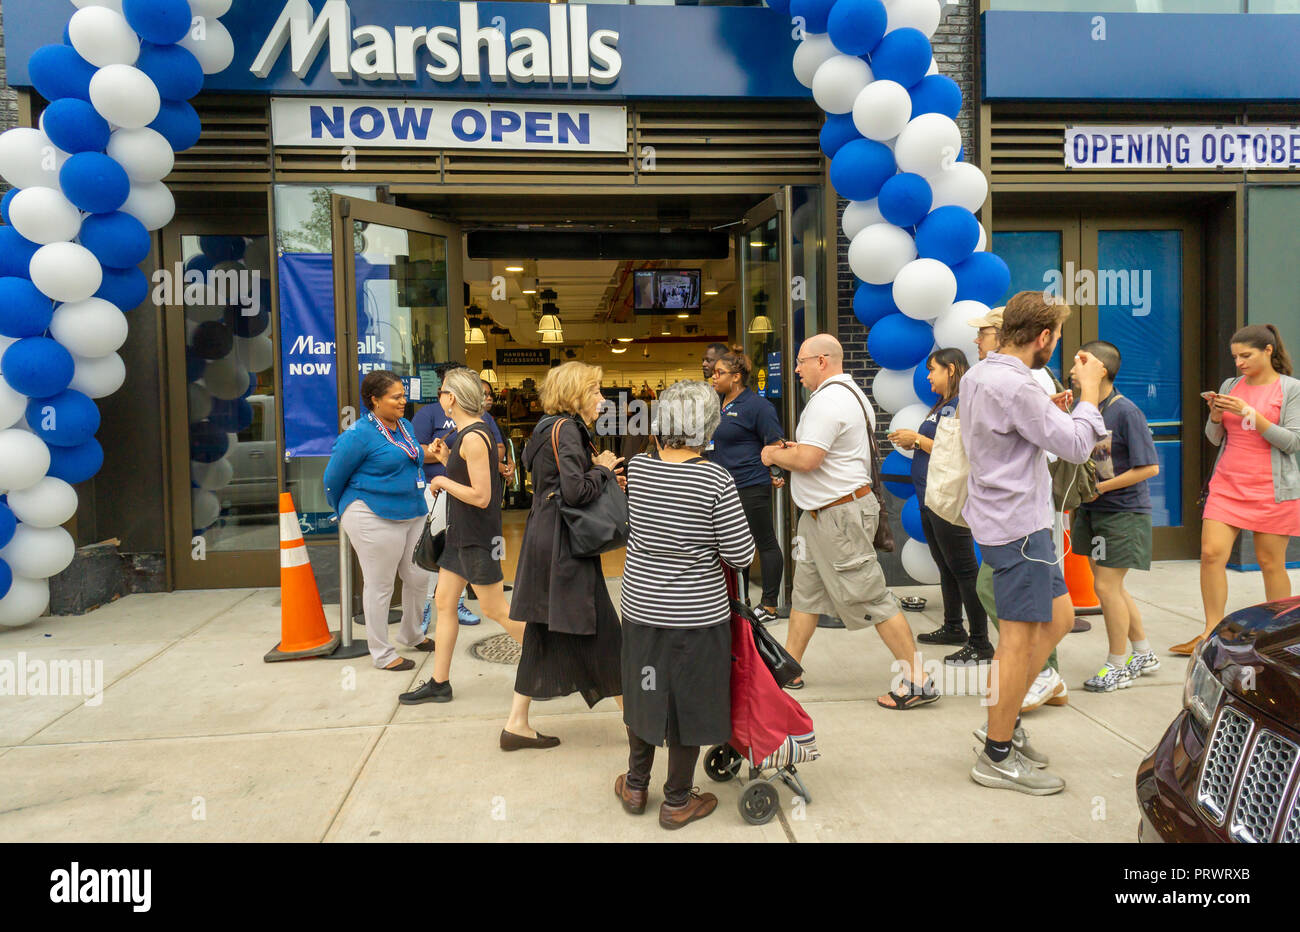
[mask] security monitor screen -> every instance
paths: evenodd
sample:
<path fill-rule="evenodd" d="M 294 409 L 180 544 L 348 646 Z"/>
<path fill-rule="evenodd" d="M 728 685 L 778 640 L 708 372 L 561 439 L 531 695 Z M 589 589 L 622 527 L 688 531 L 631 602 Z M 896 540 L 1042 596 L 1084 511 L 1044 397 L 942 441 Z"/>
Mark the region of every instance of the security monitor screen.
<path fill-rule="evenodd" d="M 688 270 L 639 270 L 635 272 L 634 284 L 635 296 L 635 311 L 698 311 L 700 307 L 700 269 Z"/>

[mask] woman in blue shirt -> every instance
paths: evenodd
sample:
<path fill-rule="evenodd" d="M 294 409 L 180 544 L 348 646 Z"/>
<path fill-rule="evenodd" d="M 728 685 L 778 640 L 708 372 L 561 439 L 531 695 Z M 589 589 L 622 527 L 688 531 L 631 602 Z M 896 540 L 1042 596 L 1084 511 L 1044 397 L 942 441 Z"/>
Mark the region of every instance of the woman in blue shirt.
<path fill-rule="evenodd" d="M 995 651 L 988 637 L 988 617 L 976 593 L 976 583 L 979 567 L 975 555 L 973 538 L 969 529 L 948 523 L 924 506 L 929 461 L 939 418 L 956 415 L 958 409 L 960 380 L 970 367 L 964 351 L 951 348 L 934 351 L 927 360 L 930 387 L 940 398 L 921 425 L 919 431 L 897 430 L 887 438 L 899 448 L 914 450 L 911 475 L 921 509 L 922 525 L 930 552 L 939 569 L 944 608 L 944 625 L 935 631 L 917 635 L 920 643 L 964 645 L 961 649 L 945 658 L 946 664 L 965 665 L 991 659 Z M 969 639 L 962 622 L 963 604 L 970 624 Z"/>
<path fill-rule="evenodd" d="M 761 448 L 782 438 L 783 431 L 773 405 L 746 387 L 752 364 L 741 346 L 735 345 L 715 360 L 712 377 L 713 387 L 722 397 L 721 419 L 712 442 L 706 449 L 706 458 L 726 468 L 734 480 L 747 521 L 759 553 L 763 585 L 762 600 L 754 612 L 765 625 L 775 621 L 784 565 L 784 558 L 775 534 L 772 518 L 772 488 L 784 485 L 784 480 L 772 477 L 761 459 Z M 748 590 L 748 573 L 746 569 L 745 584 Z"/>
<path fill-rule="evenodd" d="M 426 512 L 423 463 L 432 457 L 431 451 L 417 443 L 411 423 L 402 417 L 408 399 L 401 379 L 392 371 L 378 370 L 365 375 L 360 394 L 368 413 L 337 438 L 323 476 L 326 496 L 357 554 L 363 574 L 362 600 L 369 648 L 376 667 L 399 672 L 415 667 L 410 658 L 400 658 L 388 640 L 388 618 L 396 574 L 403 580 L 403 613 L 397 641 L 425 652 L 433 649 L 433 639 L 423 637 L 420 627 L 429 574 L 414 564 L 410 558 L 421 533 Z"/>

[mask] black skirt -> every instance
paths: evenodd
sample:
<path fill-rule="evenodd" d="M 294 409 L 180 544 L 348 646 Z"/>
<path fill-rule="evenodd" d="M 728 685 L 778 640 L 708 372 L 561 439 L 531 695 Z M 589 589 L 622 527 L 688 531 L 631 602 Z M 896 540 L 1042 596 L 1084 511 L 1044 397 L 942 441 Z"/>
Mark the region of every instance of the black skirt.
<path fill-rule="evenodd" d="M 731 655 L 731 626 L 727 623 L 700 628 L 667 628 L 628 623 L 623 626 L 622 672 L 624 685 L 624 722 L 639 738 L 652 745 L 706 746 L 726 742 L 731 734 L 730 683 Z"/>
<path fill-rule="evenodd" d="M 621 695 L 620 659 L 622 652 L 622 630 L 607 591 L 602 584 L 597 594 L 596 633 L 592 635 L 569 634 L 557 631 L 545 624 L 530 623 L 526 625 L 515 685 L 515 692 L 536 699 L 547 699 L 579 693 L 590 708 L 602 699 Z"/>
<path fill-rule="evenodd" d="M 453 547 L 448 545 L 438 561 L 439 568 L 463 577 L 469 584 L 486 586 L 503 581 L 503 573 L 500 560 L 493 559 L 491 550 L 485 547 L 471 546 Z"/>

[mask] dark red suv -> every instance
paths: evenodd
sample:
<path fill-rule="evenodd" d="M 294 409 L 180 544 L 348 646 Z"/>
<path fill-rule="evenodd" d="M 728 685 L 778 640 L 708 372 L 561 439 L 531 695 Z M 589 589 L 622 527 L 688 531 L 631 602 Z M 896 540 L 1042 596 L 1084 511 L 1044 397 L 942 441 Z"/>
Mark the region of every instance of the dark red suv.
<path fill-rule="evenodd" d="M 1227 616 L 1192 657 L 1187 673 L 1182 710 L 1137 773 L 1137 795 L 1142 814 L 1138 838 L 1144 842 L 1300 842 L 1300 601 L 1299 597 L 1250 607 Z"/>

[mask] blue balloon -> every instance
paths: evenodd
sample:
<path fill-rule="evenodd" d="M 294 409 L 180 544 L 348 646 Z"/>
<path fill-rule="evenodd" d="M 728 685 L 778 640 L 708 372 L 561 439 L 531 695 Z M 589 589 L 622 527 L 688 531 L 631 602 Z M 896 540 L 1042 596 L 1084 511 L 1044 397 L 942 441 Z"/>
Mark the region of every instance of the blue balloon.
<path fill-rule="evenodd" d="M 16 188 L 11 188 L 0 200 L 0 217 L 6 225 L 10 225 L 9 209 L 12 201 L 20 189 Z"/>
<path fill-rule="evenodd" d="M 12 540 L 17 524 L 17 519 L 7 504 L 0 504 L 0 548 L 4 547 Z"/>
<path fill-rule="evenodd" d="M 0 276 L 29 277 L 29 267 L 31 259 L 40 246 L 25 239 L 11 226 L 0 227 Z"/>
<path fill-rule="evenodd" d="M 241 399 L 246 399 L 257 392 L 258 384 L 258 373 L 254 372 L 249 372 L 249 386 L 241 396 Z M 245 427 L 251 424 L 252 410 L 250 405 L 248 414 L 249 420 Z"/>
<path fill-rule="evenodd" d="M 961 206 L 950 205 L 936 208 L 918 225 L 915 239 L 918 257 L 936 259 L 950 266 L 956 265 L 971 256 L 979 240 L 979 223 L 971 212 Z"/>
<path fill-rule="evenodd" d="M 191 352 L 201 359 L 210 361 L 223 358 L 229 354 L 233 348 L 233 335 L 231 329 L 221 320 L 202 322 L 196 326 L 190 338 Z"/>
<path fill-rule="evenodd" d="M 882 215 L 892 224 L 905 228 L 915 226 L 925 218 L 930 209 L 933 197 L 931 186 L 923 177 L 915 173 L 901 172 L 889 178 L 882 186 L 878 196 L 878 207 Z"/>
<path fill-rule="evenodd" d="M 7 562 L 0 560 L 0 598 L 6 597 L 11 587 L 13 578 L 12 571 Z"/>
<path fill-rule="evenodd" d="M 885 79 L 894 81 L 906 88 L 912 87 L 924 77 L 932 59 L 932 52 L 929 40 L 921 31 L 911 27 L 904 27 L 886 34 L 871 53 L 870 64 L 873 77 L 877 80 Z"/>
<path fill-rule="evenodd" d="M 99 152 L 81 152 L 70 157 L 64 164 L 59 173 L 59 181 L 64 194 L 75 206 L 88 213 L 108 213 L 118 210 L 125 202 L 130 192 L 130 181 L 125 171 L 115 160 Z"/>
<path fill-rule="evenodd" d="M 863 138 L 844 143 L 831 161 L 830 178 L 833 187 L 842 197 L 856 201 L 869 200 L 877 196 L 882 186 L 897 170 L 892 151 L 883 143 Z"/>
<path fill-rule="evenodd" d="M 111 132 L 108 122 L 102 118 L 88 102 L 72 97 L 56 100 L 48 106 L 43 115 L 43 125 L 46 135 L 54 145 L 68 153 L 91 152 L 101 152 L 108 144 Z"/>
<path fill-rule="evenodd" d="M 48 329 L 54 309 L 52 300 L 41 293 L 29 279 L 16 277 L 0 277 L 0 334 L 13 338 L 40 336 Z"/>
<path fill-rule="evenodd" d="M 207 420 L 228 433 L 237 433 L 248 428 L 252 424 L 253 412 L 250 403 L 241 397 L 232 401 L 214 399 L 211 411 L 208 416 Z"/>
<path fill-rule="evenodd" d="M 263 333 L 269 327 L 269 308 L 263 306 L 256 315 L 243 315 L 237 307 L 233 317 L 233 329 L 236 335 L 246 338 L 254 337 Z"/>
<path fill-rule="evenodd" d="M 999 306 L 1011 283 L 1010 270 L 1004 261 L 992 252 L 976 252 L 964 261 L 952 267 L 957 283 L 957 291 L 955 301 L 974 300 L 992 307 Z"/>
<path fill-rule="evenodd" d="M 178 42 L 185 37 L 190 28 L 192 13 L 188 0 L 123 0 L 122 7 L 123 14 L 130 26 L 141 38 L 157 44 L 166 45 Z"/>
<path fill-rule="evenodd" d="M 977 564 L 982 564 L 982 553 L 979 546 L 976 542 L 972 541 L 973 544 L 975 557 Z"/>
<path fill-rule="evenodd" d="M 910 88 L 908 92 L 912 102 L 912 119 L 924 113 L 940 113 L 955 120 L 961 110 L 962 100 L 961 90 L 957 83 L 947 76 L 939 74 L 932 74 L 924 77 L 916 84 Z"/>
<path fill-rule="evenodd" d="M 209 421 L 201 421 L 190 425 L 190 458 L 196 462 L 207 463 L 215 462 L 225 455 L 229 447 L 228 432 Z"/>
<path fill-rule="evenodd" d="M 149 126 L 165 137 L 175 152 L 180 152 L 190 148 L 199 140 L 202 128 L 200 119 L 196 111 L 187 101 L 163 99 L 159 114 Z"/>
<path fill-rule="evenodd" d="M 928 322 L 914 319 L 900 313 L 887 316 L 876 323 L 868 333 L 868 351 L 873 360 L 882 367 L 893 369 L 908 369 L 918 364 L 927 357 L 934 343 L 933 330 Z"/>
<path fill-rule="evenodd" d="M 790 0 L 790 15 L 803 17 L 805 33 L 827 33 L 829 15 L 836 0 Z"/>
<path fill-rule="evenodd" d="M 225 261 L 236 261 L 242 259 L 245 253 L 247 244 L 244 238 L 239 236 L 201 236 L 199 242 L 202 253 L 210 259 L 213 265 Z"/>
<path fill-rule="evenodd" d="M 137 268 L 104 268 L 102 285 L 94 296 L 108 301 L 125 312 L 133 310 L 145 302 L 149 294 L 149 280 L 145 274 Z"/>
<path fill-rule="evenodd" d="M 184 269 L 186 273 L 193 271 L 197 271 L 204 274 L 211 271 L 215 268 L 215 262 L 209 257 L 201 253 L 193 256 L 185 262 Z"/>
<path fill-rule="evenodd" d="M 790 10 L 790 0 L 766 0 L 767 6 L 782 15 L 788 15 Z"/>
<path fill-rule="evenodd" d="M 898 498 L 905 499 L 915 495 L 915 489 L 911 477 L 911 460 L 895 449 L 885 457 L 881 465 L 881 476 L 887 490 Z"/>
<path fill-rule="evenodd" d="M 27 422 L 34 433 L 51 446 L 70 447 L 78 446 L 93 438 L 100 425 L 100 412 L 94 401 L 80 391 L 67 389 L 52 397 L 46 398 L 34 398 L 28 402 L 26 409 Z"/>
<path fill-rule="evenodd" d="M 886 316 L 900 312 L 892 297 L 892 284 L 877 285 L 860 281 L 854 295 L 853 308 L 855 316 L 863 326 L 870 328 Z"/>
<path fill-rule="evenodd" d="M 118 211 L 112 213 L 91 215 L 83 221 L 79 238 L 80 243 L 94 254 L 103 266 L 115 269 L 132 269 L 147 258 L 151 247 L 150 236 L 141 222 L 134 216 Z"/>
<path fill-rule="evenodd" d="M 907 498 L 902 507 L 900 516 L 903 529 L 908 536 L 922 543 L 927 543 L 921 518 L 920 502 L 915 494 Z"/>
<path fill-rule="evenodd" d="M 828 115 L 820 133 L 820 144 L 822 150 L 828 158 L 832 158 L 845 144 L 856 139 L 863 138 L 854 125 L 851 113 Z"/>
<path fill-rule="evenodd" d="M 70 353 L 52 338 L 34 336 L 21 339 L 9 346 L 0 358 L 0 372 L 13 390 L 32 398 L 52 397 L 67 388 L 73 376 L 74 362 Z"/>
<path fill-rule="evenodd" d="M 188 49 L 178 45 L 160 45 L 145 41 L 141 43 L 141 52 L 134 66 L 146 74 L 156 85 L 163 100 L 187 100 L 197 95 L 202 89 L 204 78 L 202 68 L 197 59 Z"/>
<path fill-rule="evenodd" d="M 887 22 L 887 15 L 885 7 L 881 0 L 835 0 L 828 17 L 827 30 L 832 43 L 841 53 L 859 56 L 866 54 L 876 47 L 885 33 Z"/>
<path fill-rule="evenodd" d="M 927 406 L 932 406 L 940 400 L 940 396 L 931 388 L 928 378 L 929 370 L 927 364 L 923 363 L 916 366 L 913 376 L 913 388 L 920 401 Z"/>
<path fill-rule="evenodd" d="M 38 49 L 29 57 L 28 72 L 34 87 L 49 102 L 68 97 L 89 101 L 89 84 L 97 69 L 85 60 L 70 46 L 49 44 Z"/>
<path fill-rule="evenodd" d="M 104 457 L 102 447 L 98 441 L 93 438 L 77 446 L 68 447 L 50 446 L 51 465 L 48 474 L 74 485 L 86 481 L 97 473 L 102 466 Z"/>

